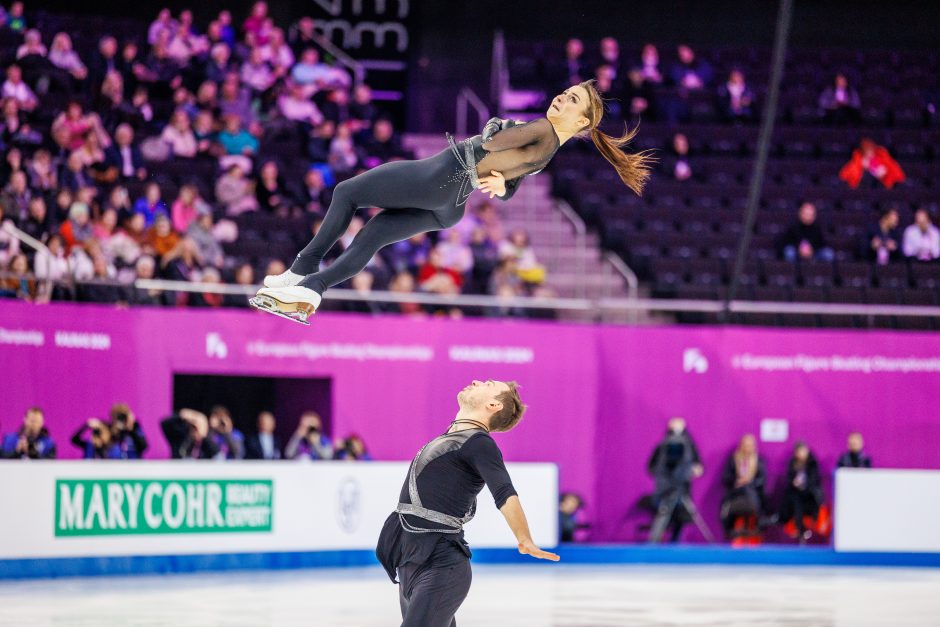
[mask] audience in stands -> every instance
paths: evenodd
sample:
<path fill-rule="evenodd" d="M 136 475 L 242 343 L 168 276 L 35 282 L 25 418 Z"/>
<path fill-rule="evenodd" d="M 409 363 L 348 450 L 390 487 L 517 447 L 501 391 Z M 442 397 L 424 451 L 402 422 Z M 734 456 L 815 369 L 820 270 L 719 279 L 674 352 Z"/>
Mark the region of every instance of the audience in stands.
<path fill-rule="evenodd" d="M 933 223 L 930 214 L 926 208 L 922 207 L 915 212 L 914 223 L 904 229 L 902 251 L 907 258 L 921 262 L 928 262 L 937 260 L 940 256 L 940 230 Z"/>
<path fill-rule="evenodd" d="M 849 185 L 852 189 L 856 189 L 866 179 L 870 181 L 872 187 L 876 187 L 878 182 L 889 189 L 905 181 L 905 175 L 898 162 L 893 159 L 887 149 L 877 144 L 870 139 L 866 138 L 861 140 L 859 147 L 853 151 L 850 161 L 840 170 L 839 177 Z"/>
<path fill-rule="evenodd" d="M 901 233 L 899 229 L 899 214 L 897 208 L 891 207 L 883 210 L 877 223 L 869 228 L 863 240 L 860 257 L 865 258 L 879 265 L 886 265 L 901 258 Z"/>
<path fill-rule="evenodd" d="M 817 219 L 817 211 L 814 203 L 806 201 L 800 206 L 797 219 L 783 234 L 780 241 L 783 257 L 788 261 L 809 260 L 832 261 L 834 257 L 834 250 L 828 246 L 823 230 Z"/>
<path fill-rule="evenodd" d="M 862 434 L 858 432 L 851 432 L 847 439 L 847 450 L 838 458 L 837 465 L 838 468 L 872 468 L 872 461 L 870 457 L 864 450 L 864 440 Z"/>
<path fill-rule="evenodd" d="M 724 118 L 729 121 L 748 121 L 755 118 L 754 95 L 750 87 L 746 84 L 744 75 L 742 71 L 736 69 L 731 71 L 728 80 L 718 88 L 718 95 L 721 113 Z"/>
<path fill-rule="evenodd" d="M 24 416 L 22 425 L 17 431 L 4 435 L 0 452 L 0 456 L 7 459 L 54 459 L 56 455 L 56 446 L 49 432 L 44 425 L 44 411 L 38 407 L 32 407 L 27 410 Z"/>
<path fill-rule="evenodd" d="M 840 73 L 835 76 L 833 83 L 825 88 L 819 96 L 818 103 L 821 114 L 826 122 L 837 124 L 852 123 L 860 122 L 861 101 L 857 90 L 850 85 L 845 75 Z"/>

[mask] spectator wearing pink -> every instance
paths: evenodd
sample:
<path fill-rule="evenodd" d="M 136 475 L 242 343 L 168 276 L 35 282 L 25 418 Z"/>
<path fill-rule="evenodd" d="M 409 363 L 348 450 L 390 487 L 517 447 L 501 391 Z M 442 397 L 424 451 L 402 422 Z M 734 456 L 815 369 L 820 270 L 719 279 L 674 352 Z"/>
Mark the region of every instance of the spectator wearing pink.
<path fill-rule="evenodd" d="M 38 104 L 38 99 L 35 94 L 23 80 L 21 68 L 17 65 L 13 64 L 8 67 L 6 72 L 7 78 L 0 89 L 0 93 L 3 99 L 12 98 L 18 103 L 20 109 L 28 112 L 33 111 Z"/>
<path fill-rule="evenodd" d="M 106 246 L 111 238 L 115 235 L 117 228 L 118 217 L 116 209 L 107 209 L 102 213 L 100 218 L 92 224 L 92 236 L 100 242 L 102 246 Z"/>
<path fill-rule="evenodd" d="M 152 22 L 148 30 L 148 43 L 152 45 L 157 42 L 163 32 L 170 36 L 177 30 L 177 23 L 172 17 L 170 10 L 164 7 L 158 14 L 156 20 Z"/>
<path fill-rule="evenodd" d="M 21 59 L 24 57 L 33 55 L 43 57 L 47 57 L 47 49 L 42 42 L 42 36 L 39 30 L 35 29 L 29 29 L 24 36 L 24 43 L 17 48 L 16 55 L 17 60 Z"/>
<path fill-rule="evenodd" d="M 271 88 L 277 78 L 269 65 L 264 59 L 261 47 L 256 47 L 252 49 L 248 59 L 242 66 L 240 76 L 242 83 L 246 85 L 259 94 L 264 92 Z"/>
<path fill-rule="evenodd" d="M 292 121 L 305 123 L 315 127 L 323 122 L 324 117 L 315 103 L 306 96 L 301 85 L 291 82 L 288 87 L 287 91 L 280 96 L 277 101 L 278 110 L 284 118 Z"/>
<path fill-rule="evenodd" d="M 191 158 L 195 156 L 198 148 L 196 139 L 191 127 L 190 120 L 187 114 L 182 109 L 177 109 L 173 114 L 170 124 L 166 126 L 161 134 L 161 140 L 168 144 L 174 157 Z"/>
<path fill-rule="evenodd" d="M 293 52 L 286 42 L 283 29 L 278 28 L 274 28 L 271 33 L 270 41 L 265 45 L 260 48 L 263 60 L 271 65 L 277 78 L 281 78 L 287 74 L 295 62 L 295 57 Z"/>
<path fill-rule="evenodd" d="M 436 248 L 440 252 L 441 263 L 444 267 L 451 268 L 463 274 L 469 273 L 473 266 L 473 254 L 470 248 L 463 239 L 461 231 L 454 229 L 446 230 L 444 240 L 439 242 Z"/>
<path fill-rule="evenodd" d="M 81 103 L 76 100 L 72 100 L 67 105 L 66 109 L 55 118 L 52 125 L 52 132 L 57 141 L 61 143 L 62 147 L 70 151 L 75 151 L 83 146 L 89 131 L 104 132 L 101 128 L 99 117 L 95 113 L 86 114 Z M 106 144 L 109 142 L 100 142 Z"/>
<path fill-rule="evenodd" d="M 216 198 L 224 208 L 226 215 L 231 216 L 236 216 L 247 211 L 254 211 L 258 209 L 258 203 L 254 194 L 254 183 L 245 176 L 245 170 L 238 164 L 234 162 L 216 182 L 215 191 Z"/>
<path fill-rule="evenodd" d="M 268 4 L 264 1 L 258 1 L 253 6 L 250 14 L 243 24 L 243 29 L 246 33 L 249 32 L 258 37 L 262 32 L 268 19 Z"/>
<path fill-rule="evenodd" d="M 174 202 L 171 209 L 172 224 L 174 229 L 180 233 L 186 233 L 191 223 L 196 220 L 201 209 L 208 206 L 199 196 L 197 188 L 192 185 L 183 185 L 180 189 L 178 198 Z"/>
<path fill-rule="evenodd" d="M 48 56 L 48 60 L 58 68 L 67 72 L 76 80 L 83 80 L 88 74 L 88 70 L 74 50 L 70 36 L 64 32 L 59 32 L 54 36 Z"/>
<path fill-rule="evenodd" d="M 928 212 L 926 208 L 920 208 L 916 211 L 914 223 L 907 227 L 904 232 L 902 249 L 905 256 L 914 260 L 926 262 L 940 258 L 940 229 L 933 225 Z"/>

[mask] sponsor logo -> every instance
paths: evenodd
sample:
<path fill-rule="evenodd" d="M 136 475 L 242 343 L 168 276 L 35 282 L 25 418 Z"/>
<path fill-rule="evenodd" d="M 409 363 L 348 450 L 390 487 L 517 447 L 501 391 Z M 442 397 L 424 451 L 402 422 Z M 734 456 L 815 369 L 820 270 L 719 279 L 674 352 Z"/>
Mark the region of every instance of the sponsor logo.
<path fill-rule="evenodd" d="M 760 439 L 764 442 L 787 442 L 789 435 L 789 423 L 787 419 L 781 418 L 763 418 L 760 424 Z"/>
<path fill-rule="evenodd" d="M 514 364 L 529 363 L 534 362 L 534 351 L 531 347 L 470 346 L 454 345 L 449 348 L 449 357 L 451 361 L 462 362 L 493 363 L 510 363 Z"/>
<path fill-rule="evenodd" d="M 342 530 L 350 534 L 355 532 L 358 528 L 362 517 L 361 494 L 361 490 L 357 481 L 351 477 L 347 477 L 341 481 L 337 490 L 336 509 L 337 520 Z"/>
<path fill-rule="evenodd" d="M 270 532 L 272 528 L 273 481 L 269 480 L 107 479 L 56 480 L 55 489 L 55 537 L 81 536 L 241 532 Z"/>
<path fill-rule="evenodd" d="M 56 331 L 54 335 L 54 342 L 56 347 L 72 349 L 95 350 L 103 351 L 110 350 L 112 344 L 110 335 L 105 333 L 74 332 L 72 331 Z"/>
<path fill-rule="evenodd" d="M 38 347 L 44 345 L 45 340 L 45 336 L 43 332 L 38 330 L 24 329 L 10 329 L 0 328 L 0 344 L 34 346 Z"/>
<path fill-rule="evenodd" d="M 709 367 L 709 363 L 707 359 L 703 354 L 699 348 L 687 348 L 683 354 L 683 372 L 689 373 L 703 374 L 707 372 Z"/>
<path fill-rule="evenodd" d="M 206 334 L 206 355 L 211 358 L 226 359 L 228 354 L 228 348 L 224 341 L 219 333 L 212 332 Z"/>
<path fill-rule="evenodd" d="M 259 340 L 248 343 L 247 348 L 248 355 L 263 357 L 288 358 L 303 358 L 313 361 L 321 359 L 333 359 L 359 361 L 413 361 L 426 362 L 434 359 L 434 348 L 426 345 L 392 345 L 341 343 L 320 344 L 309 342 L 288 343 L 284 342 L 270 342 Z"/>

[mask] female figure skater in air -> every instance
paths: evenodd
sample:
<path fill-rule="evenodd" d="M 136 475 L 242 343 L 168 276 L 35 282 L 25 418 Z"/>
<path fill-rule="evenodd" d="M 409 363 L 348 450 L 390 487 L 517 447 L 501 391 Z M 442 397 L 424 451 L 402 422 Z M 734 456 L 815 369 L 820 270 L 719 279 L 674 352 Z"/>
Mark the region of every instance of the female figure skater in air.
<path fill-rule="evenodd" d="M 462 217 L 467 199 L 475 188 L 504 200 L 511 197 L 525 176 L 539 172 L 549 163 L 561 144 L 576 136 L 589 136 L 602 155 L 612 164 L 625 184 L 639 195 L 649 177 L 650 156 L 646 153 L 629 154 L 619 150 L 636 135 L 636 127 L 618 139 L 598 131 L 604 110 L 603 102 L 591 80 L 569 87 L 554 98 L 545 116 L 524 124 L 492 117 L 481 134 L 459 142 L 447 135 L 450 148 L 423 160 L 389 162 L 338 184 L 323 223 L 313 239 L 297 256 L 287 272 L 265 277 L 264 286 L 250 302 L 256 308 L 305 324 L 317 308 L 326 289 L 356 275 L 382 247 L 421 233 L 453 227 Z M 364 226 L 347 249 L 328 267 L 321 270 L 320 264 L 324 256 L 346 230 L 357 208 L 375 206 L 384 209 Z"/>

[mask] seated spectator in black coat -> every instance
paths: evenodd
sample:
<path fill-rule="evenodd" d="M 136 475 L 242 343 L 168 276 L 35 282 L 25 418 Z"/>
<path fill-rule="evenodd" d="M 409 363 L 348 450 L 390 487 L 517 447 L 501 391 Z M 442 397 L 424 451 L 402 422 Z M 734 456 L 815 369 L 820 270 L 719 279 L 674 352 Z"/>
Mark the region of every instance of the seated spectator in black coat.
<path fill-rule="evenodd" d="M 363 148 L 367 156 L 382 162 L 386 162 L 395 159 L 407 158 L 409 153 L 402 148 L 399 137 L 395 133 L 391 121 L 384 119 L 379 119 L 374 123 L 372 135 L 365 142 Z M 378 163 L 370 163 L 369 165 L 378 165 Z"/>
<path fill-rule="evenodd" d="M 726 83 L 719 86 L 718 95 L 721 113 L 727 121 L 746 121 L 754 118 L 754 95 L 750 87 L 746 84 L 744 74 L 739 70 L 732 70 Z"/>
<path fill-rule="evenodd" d="M 200 412 L 191 409 L 183 408 L 178 413 L 164 419 L 160 424 L 171 450 L 172 459 L 210 459 L 216 456 L 219 451 L 218 445 L 210 435 L 208 418 Z"/>
<path fill-rule="evenodd" d="M 7 459 L 54 459 L 56 455 L 56 446 L 49 432 L 44 425 L 44 412 L 39 407 L 33 407 L 26 411 L 21 428 L 15 432 L 4 435 L 0 449 L 0 457 Z"/>
<path fill-rule="evenodd" d="M 722 475 L 722 484 L 725 489 L 720 511 L 721 520 L 726 536 L 731 537 L 735 521 L 739 516 L 755 516 L 760 520 L 766 510 L 765 486 L 766 478 L 766 466 L 763 458 L 758 455 L 755 436 L 748 434 L 743 436 L 738 446 L 727 459 Z"/>
<path fill-rule="evenodd" d="M 560 542 L 575 542 L 575 534 L 578 529 L 589 527 L 589 525 L 583 523 L 579 523 L 577 519 L 577 513 L 583 506 L 583 502 L 580 496 L 571 492 L 561 494 L 559 508 L 559 522 Z"/>
<path fill-rule="evenodd" d="M 142 180 L 146 178 L 147 174 L 142 153 L 139 148 L 134 142 L 134 130 L 129 124 L 119 124 L 115 132 L 113 144 L 106 149 L 106 162 L 107 166 L 116 168 L 120 179 L 125 180 L 135 178 Z"/>
<path fill-rule="evenodd" d="M 804 202 L 800 207 L 797 220 L 783 233 L 780 242 L 783 258 L 790 262 L 813 259 L 831 262 L 834 258 L 834 251 L 828 245 L 822 228 L 817 220 L 817 211 L 815 205 L 810 202 Z"/>
<path fill-rule="evenodd" d="M 848 80 L 845 75 L 840 73 L 835 76 L 833 84 L 825 88 L 818 100 L 820 111 L 825 121 L 836 124 L 849 123 L 858 123 L 861 119 L 860 113 L 861 103 L 858 91 L 849 85 Z"/>
<path fill-rule="evenodd" d="M 45 199 L 41 196 L 35 196 L 30 199 L 28 205 L 28 214 L 26 218 L 20 225 L 20 229 L 37 240 L 46 243 L 51 234 L 55 231 L 55 227 L 52 222 L 48 214 Z"/>
<path fill-rule="evenodd" d="M 861 243 L 860 256 L 881 266 L 901 259 L 901 250 L 902 236 L 899 226 L 899 215 L 896 208 L 892 207 L 883 211 L 878 222 L 869 228 Z"/>
<path fill-rule="evenodd" d="M 864 441 L 862 435 L 857 432 L 849 433 L 847 445 L 848 450 L 839 457 L 837 464 L 837 468 L 872 468 L 872 463 L 870 456 L 864 452 Z"/>
<path fill-rule="evenodd" d="M 245 458 L 257 460 L 276 460 L 282 458 L 282 449 L 280 441 L 275 434 L 276 421 L 272 412 L 264 411 L 258 415 L 257 426 L 257 432 L 248 436 L 245 441 Z"/>
<path fill-rule="evenodd" d="M 824 502 L 819 466 L 815 457 L 805 443 L 797 442 L 788 465 L 787 478 L 787 483 L 780 512 L 779 522 L 784 523 L 794 520 L 798 537 L 803 541 L 810 537 L 811 532 L 804 527 L 804 516 L 816 517 L 820 507 Z"/>

